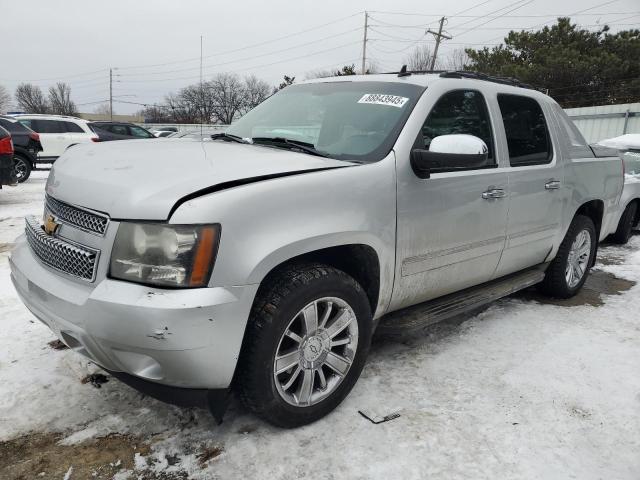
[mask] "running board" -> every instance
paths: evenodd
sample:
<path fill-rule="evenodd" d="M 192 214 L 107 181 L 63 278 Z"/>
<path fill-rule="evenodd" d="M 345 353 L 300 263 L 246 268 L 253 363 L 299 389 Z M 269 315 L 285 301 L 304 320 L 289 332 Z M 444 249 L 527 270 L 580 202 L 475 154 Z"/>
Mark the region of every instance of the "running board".
<path fill-rule="evenodd" d="M 536 284 L 542 281 L 544 277 L 544 271 L 547 265 L 545 264 L 540 266 L 507 276 L 426 302 L 389 313 L 381 318 L 376 333 L 387 335 L 393 335 L 413 333 L 423 329 L 430 325 L 469 311 Z"/>

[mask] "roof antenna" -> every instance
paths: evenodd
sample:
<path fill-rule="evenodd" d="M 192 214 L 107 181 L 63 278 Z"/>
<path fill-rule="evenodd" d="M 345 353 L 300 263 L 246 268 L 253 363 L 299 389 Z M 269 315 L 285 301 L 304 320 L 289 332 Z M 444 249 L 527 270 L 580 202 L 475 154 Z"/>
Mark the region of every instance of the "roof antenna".
<path fill-rule="evenodd" d="M 400 70 L 400 71 L 397 76 L 400 77 L 408 76 L 412 74 L 409 72 L 407 72 L 407 65 L 403 65 Z"/>

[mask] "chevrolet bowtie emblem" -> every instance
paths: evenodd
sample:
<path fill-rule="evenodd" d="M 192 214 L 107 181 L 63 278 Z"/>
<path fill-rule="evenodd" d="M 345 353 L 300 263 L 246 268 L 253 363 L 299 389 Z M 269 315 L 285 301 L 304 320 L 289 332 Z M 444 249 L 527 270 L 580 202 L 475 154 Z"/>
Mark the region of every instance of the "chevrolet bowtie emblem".
<path fill-rule="evenodd" d="M 56 223 L 55 218 L 51 215 L 47 215 L 45 218 L 44 224 L 44 228 L 45 232 L 49 235 L 54 235 L 60 224 Z"/>

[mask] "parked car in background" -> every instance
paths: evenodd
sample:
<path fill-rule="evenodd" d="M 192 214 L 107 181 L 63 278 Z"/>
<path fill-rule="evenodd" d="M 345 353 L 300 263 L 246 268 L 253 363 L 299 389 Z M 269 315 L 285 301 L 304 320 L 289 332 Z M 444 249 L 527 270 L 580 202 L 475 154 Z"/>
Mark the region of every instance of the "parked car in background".
<path fill-rule="evenodd" d="M 16 185 L 17 181 L 15 174 L 13 159 L 14 149 L 10 133 L 7 130 L 0 126 L 0 189 L 4 185 Z"/>
<path fill-rule="evenodd" d="M 201 132 L 198 130 L 192 130 L 188 131 L 184 131 L 173 133 L 165 138 L 182 138 L 200 141 L 206 141 L 211 140 L 211 136 L 216 133 L 220 133 L 222 130 L 208 131 Z"/>
<path fill-rule="evenodd" d="M 6 129 L 11 135 L 14 147 L 14 166 L 18 183 L 26 181 L 29 177 L 32 170 L 36 168 L 38 153 L 42 151 L 42 143 L 41 145 L 39 134 L 20 123 L 17 119 L 9 116 L 0 116 L 0 126 Z"/>
<path fill-rule="evenodd" d="M 38 156 L 37 163 L 49 164 L 53 163 L 66 149 L 73 145 L 84 143 L 90 143 L 99 139 L 88 125 L 89 122 L 80 118 L 70 116 L 35 114 L 20 114 L 13 116 L 22 124 L 39 134 L 42 146 L 42 150 Z"/>
<path fill-rule="evenodd" d="M 134 124 L 126 122 L 94 121 L 89 123 L 89 126 L 98 137 L 98 142 L 121 140 L 135 139 L 152 138 L 156 138 L 153 134 L 144 128 Z"/>
<path fill-rule="evenodd" d="M 169 127 L 160 127 L 154 128 L 150 130 L 156 137 L 166 137 L 178 132 L 178 128 L 176 127 L 171 127 L 167 126 Z"/>
<path fill-rule="evenodd" d="M 595 146 L 594 151 L 606 155 L 611 153 L 601 150 L 602 146 L 606 149 L 616 149 L 623 160 L 625 175 L 624 189 L 619 203 L 616 218 L 617 229 L 611 236 L 611 240 L 617 243 L 626 244 L 634 230 L 640 229 L 640 134 L 626 134 L 621 136 L 601 141 Z"/>
<path fill-rule="evenodd" d="M 12 280 L 21 299 L 64 343 L 132 386 L 164 399 L 207 406 L 220 419 L 232 388 L 249 410 L 277 426 L 295 427 L 315 421 L 335 409 L 354 386 L 364 366 L 374 331 L 416 333 L 425 327 L 535 284 L 548 296 L 568 298 L 578 294 L 596 260 L 598 242 L 615 230 L 614 215 L 623 187 L 622 162 L 617 156 L 597 159 L 578 131 L 571 139 L 572 122 L 556 101 L 515 81 L 467 72 L 424 74 L 403 71 L 399 74 L 362 75 L 314 80 L 285 87 L 208 142 L 174 140 L 84 145 L 69 150 L 47 180 L 44 216 L 29 216 L 10 258 Z"/>

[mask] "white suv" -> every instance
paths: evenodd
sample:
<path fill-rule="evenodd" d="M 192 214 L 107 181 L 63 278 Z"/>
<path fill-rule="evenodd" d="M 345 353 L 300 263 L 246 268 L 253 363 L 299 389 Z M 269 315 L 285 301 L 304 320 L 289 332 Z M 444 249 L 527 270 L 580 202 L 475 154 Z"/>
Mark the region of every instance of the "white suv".
<path fill-rule="evenodd" d="M 38 156 L 38 160 L 41 162 L 53 161 L 58 157 L 69 147 L 76 144 L 85 143 L 89 143 L 98 139 L 97 135 L 90 128 L 87 121 L 80 118 L 70 116 L 35 114 L 14 115 L 19 122 L 35 131 L 39 134 L 43 149 Z"/>

